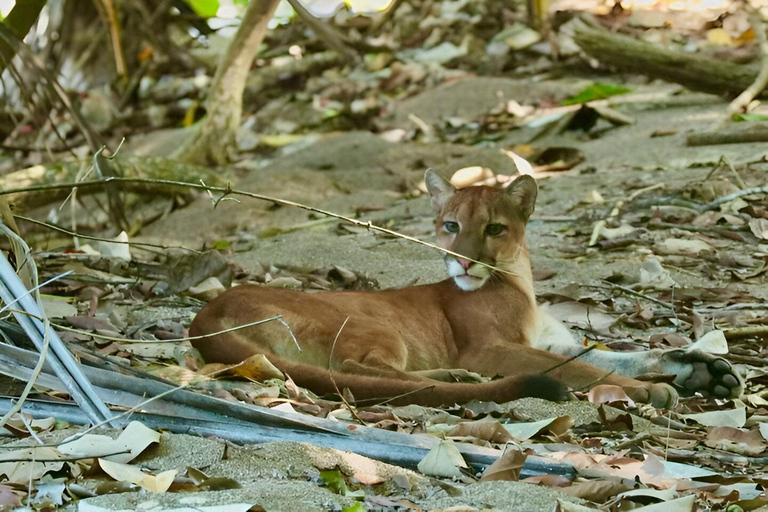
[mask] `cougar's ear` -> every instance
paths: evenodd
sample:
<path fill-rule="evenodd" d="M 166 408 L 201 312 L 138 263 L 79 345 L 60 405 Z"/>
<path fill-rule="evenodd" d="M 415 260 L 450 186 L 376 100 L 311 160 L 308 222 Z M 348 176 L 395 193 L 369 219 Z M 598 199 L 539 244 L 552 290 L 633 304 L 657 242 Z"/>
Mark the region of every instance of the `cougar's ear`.
<path fill-rule="evenodd" d="M 456 188 L 447 180 L 430 168 L 425 172 L 425 183 L 431 198 L 431 203 L 435 213 L 439 213 L 447 202 L 456 192 Z"/>
<path fill-rule="evenodd" d="M 506 192 L 507 196 L 511 198 L 515 203 L 524 221 L 527 221 L 534 210 L 538 189 L 535 179 L 529 175 L 521 175 L 507 187 Z"/>

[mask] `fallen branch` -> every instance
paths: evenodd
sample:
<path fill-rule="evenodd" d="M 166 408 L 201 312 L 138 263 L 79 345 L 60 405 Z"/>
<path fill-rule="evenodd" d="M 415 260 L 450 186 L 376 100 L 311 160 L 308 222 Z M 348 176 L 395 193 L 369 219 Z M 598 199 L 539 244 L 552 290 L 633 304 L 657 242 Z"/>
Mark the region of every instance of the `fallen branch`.
<path fill-rule="evenodd" d="M 749 143 L 764 142 L 768 141 L 768 124 L 764 123 L 751 123 L 740 123 L 724 127 L 717 128 L 717 130 L 690 133 L 686 138 L 686 144 L 689 146 L 699 146 L 723 144 Z"/>
<path fill-rule="evenodd" d="M 735 96 L 746 89 L 754 82 L 758 72 L 754 67 L 736 64 L 691 53 L 672 50 L 662 46 L 638 40 L 629 36 L 615 33 L 582 23 L 575 27 L 574 41 L 591 57 L 607 65 L 680 84 L 692 90 L 697 90 L 719 95 L 725 94 Z"/>

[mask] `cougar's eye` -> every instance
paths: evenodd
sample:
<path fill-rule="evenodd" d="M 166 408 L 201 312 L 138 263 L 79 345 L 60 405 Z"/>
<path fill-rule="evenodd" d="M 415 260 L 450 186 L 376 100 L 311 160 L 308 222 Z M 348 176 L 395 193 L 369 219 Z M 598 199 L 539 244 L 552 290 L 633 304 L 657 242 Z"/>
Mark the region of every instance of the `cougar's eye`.
<path fill-rule="evenodd" d="M 447 221 L 443 223 L 443 227 L 446 232 L 451 233 L 458 233 L 460 228 L 458 222 Z"/>
<path fill-rule="evenodd" d="M 490 236 L 498 236 L 504 231 L 505 227 L 503 224 L 496 223 L 492 223 L 487 225 L 485 231 Z"/>

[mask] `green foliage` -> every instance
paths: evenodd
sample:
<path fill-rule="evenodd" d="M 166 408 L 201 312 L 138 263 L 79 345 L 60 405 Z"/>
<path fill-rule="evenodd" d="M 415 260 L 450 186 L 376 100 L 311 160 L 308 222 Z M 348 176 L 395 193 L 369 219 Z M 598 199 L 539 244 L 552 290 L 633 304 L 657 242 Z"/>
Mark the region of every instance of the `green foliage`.
<path fill-rule="evenodd" d="M 356 491 L 350 491 L 341 472 L 337 470 L 332 470 L 330 471 L 324 471 L 320 472 L 320 477 L 322 480 L 324 485 L 333 493 L 356 499 L 363 499 L 366 493 L 362 490 Z M 354 507 L 345 510 L 358 511 Z"/>
<path fill-rule="evenodd" d="M 732 117 L 733 121 L 746 122 L 763 122 L 768 121 L 768 115 L 763 114 L 749 113 L 734 113 Z"/>
<path fill-rule="evenodd" d="M 219 0 L 185 0 L 188 5 L 200 16 L 204 18 L 208 18 L 216 16 L 217 13 L 220 6 Z M 247 0 L 243 0 L 243 4 L 247 3 Z"/>
<path fill-rule="evenodd" d="M 343 509 L 342 512 L 366 512 L 366 509 L 361 503 L 357 502 L 355 504 L 349 507 Z"/>
<path fill-rule="evenodd" d="M 592 101 L 609 98 L 609 97 L 628 93 L 632 91 L 632 89 L 622 86 L 603 83 L 594 83 L 594 84 L 580 91 L 577 95 L 567 99 L 562 102 L 562 105 L 572 105 L 585 103 Z"/>

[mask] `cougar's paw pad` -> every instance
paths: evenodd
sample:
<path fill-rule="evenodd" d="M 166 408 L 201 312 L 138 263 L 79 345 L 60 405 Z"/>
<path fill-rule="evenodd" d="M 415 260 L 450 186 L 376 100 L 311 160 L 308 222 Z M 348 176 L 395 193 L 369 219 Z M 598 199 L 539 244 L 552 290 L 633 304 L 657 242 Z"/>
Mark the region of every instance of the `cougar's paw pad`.
<path fill-rule="evenodd" d="M 735 398 L 741 395 L 743 391 L 743 381 L 740 375 L 727 360 L 701 351 L 685 351 L 680 350 L 669 352 L 667 356 L 675 367 L 673 373 L 677 375 L 674 384 L 691 393 L 698 393 L 705 397 L 726 398 Z"/>

